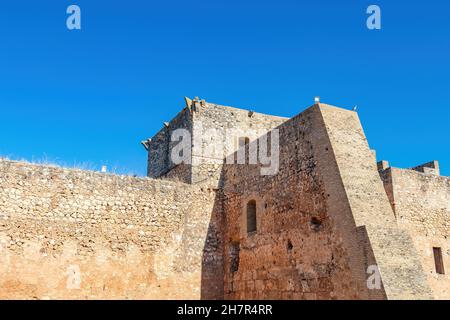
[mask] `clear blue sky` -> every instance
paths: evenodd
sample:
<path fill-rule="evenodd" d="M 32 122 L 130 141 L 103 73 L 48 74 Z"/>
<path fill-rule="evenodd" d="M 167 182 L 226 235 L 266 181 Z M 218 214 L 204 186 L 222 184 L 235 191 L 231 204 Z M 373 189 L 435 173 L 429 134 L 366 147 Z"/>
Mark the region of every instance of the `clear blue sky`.
<path fill-rule="evenodd" d="M 3 1 L 0 6 L 0 155 L 31 160 L 48 159 L 67 164 L 86 164 L 97 170 L 103 163 L 124 173 L 146 174 L 146 154 L 139 142 L 155 133 L 184 106 L 183 96 L 199 96 L 209 101 L 284 116 L 293 116 L 312 104 L 315 95 L 320 95 L 323 102 L 350 108 L 356 103 L 371 147 L 377 150 L 379 159 L 389 160 L 393 166 L 407 167 L 435 159 L 440 159 L 443 173 L 450 176 L 449 124 L 450 109 L 450 0 L 408 1 L 403 0 L 375 1 L 352 0 L 278 1 L 213 0 L 165 1 L 41 0 L 37 1 Z M 71 4 L 80 5 L 82 12 L 82 31 L 68 31 L 66 27 L 66 7 Z M 382 10 L 382 31 L 371 31 L 366 28 L 366 8 L 371 4 L 378 4 Z"/>

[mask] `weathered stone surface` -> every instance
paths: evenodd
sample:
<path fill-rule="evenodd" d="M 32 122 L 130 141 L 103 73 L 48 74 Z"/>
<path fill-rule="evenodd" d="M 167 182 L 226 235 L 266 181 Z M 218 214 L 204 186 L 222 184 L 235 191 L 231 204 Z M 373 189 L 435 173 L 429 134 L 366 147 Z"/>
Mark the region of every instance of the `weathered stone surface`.
<path fill-rule="evenodd" d="M 195 98 L 154 137 L 144 143 L 149 152 L 148 178 L 135 178 L 0 160 L 0 298 L 45 299 L 298 299 L 450 299 L 450 277 L 436 272 L 432 248 L 441 248 L 445 270 L 450 271 L 449 253 L 450 177 L 439 177 L 439 167 L 436 161 L 417 166 L 412 170 L 390 168 L 388 162 L 376 164 L 375 153 L 370 149 L 356 112 L 318 103 L 291 119 L 281 118 L 214 104 Z M 272 175 L 261 175 L 262 164 L 238 164 L 225 161 L 228 157 L 238 158 L 239 144 L 214 155 L 212 164 L 201 150 L 225 142 L 204 139 L 205 132 L 214 128 L 221 139 L 227 135 L 227 130 L 238 128 L 246 139 L 248 130 L 270 135 L 279 130 L 279 171 Z M 171 153 L 177 142 L 170 139 L 176 129 L 186 129 L 192 136 L 190 163 L 176 164 L 171 160 Z M 375 266 L 380 273 L 381 286 L 377 288 L 368 288 L 368 270 Z M 257 216 L 247 217 L 247 208 Z"/>
<path fill-rule="evenodd" d="M 421 173 L 414 170 L 400 169 L 392 167 L 380 172 L 385 184 L 385 188 L 395 213 L 397 225 L 411 237 L 418 253 L 424 273 L 436 299 L 450 299 L 450 278 L 448 274 L 450 270 L 450 245 L 449 241 L 450 229 L 450 178 L 436 175 L 437 172 Z M 433 247 L 441 248 L 442 252 L 445 274 L 436 273 L 433 251 Z"/>
<path fill-rule="evenodd" d="M 286 118 L 262 114 L 236 108 L 223 106 L 206 102 L 194 108 L 186 107 L 165 127 L 152 138 L 148 151 L 148 177 L 169 179 L 191 183 L 198 183 L 208 180 L 211 185 L 217 185 L 220 179 L 224 157 L 236 151 L 239 146 L 234 143 L 228 145 L 225 139 L 230 137 L 230 131 L 237 129 L 245 136 L 252 132 L 267 132 L 289 119 Z M 184 164 L 176 165 L 170 160 L 173 148 L 178 142 L 171 142 L 171 134 L 178 129 L 184 129 L 188 131 L 192 139 L 191 163 L 193 166 Z M 227 146 L 230 150 L 218 150 L 211 155 L 205 156 L 205 151 L 212 146 Z M 209 140 L 211 131 L 215 133 L 219 139 Z"/>
<path fill-rule="evenodd" d="M 164 299 L 169 298 L 198 299 L 202 297 L 221 297 L 221 282 L 204 283 L 206 270 L 220 279 L 221 269 L 214 270 L 213 266 L 221 262 L 206 259 L 215 259 L 215 252 L 221 257 L 221 241 L 214 229 L 220 230 L 220 225 L 214 223 L 215 215 L 220 213 L 215 206 L 216 192 L 210 189 L 174 182 L 112 175 L 42 166 L 9 161 L 0 161 L 0 298 L 39 299 L 45 298 L 58 299 L 75 298 L 79 299 L 104 298 L 137 299 Z M 66 286 L 78 271 L 81 280 L 79 289 L 71 289 Z"/>

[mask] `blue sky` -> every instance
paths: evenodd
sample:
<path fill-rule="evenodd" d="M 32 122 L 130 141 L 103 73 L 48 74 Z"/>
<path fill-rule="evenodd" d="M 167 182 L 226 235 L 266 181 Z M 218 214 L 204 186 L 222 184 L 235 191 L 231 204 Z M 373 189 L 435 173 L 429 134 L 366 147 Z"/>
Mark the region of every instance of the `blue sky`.
<path fill-rule="evenodd" d="M 350 108 L 356 103 L 371 147 L 377 150 L 378 158 L 389 160 L 393 166 L 408 167 L 435 159 L 440 160 L 443 174 L 450 175 L 449 126 L 450 110 L 450 2 L 446 0 L 412 1 L 363 1 L 359 0 L 273 1 L 215 0 L 203 1 L 122 1 L 43 0 L 39 1 L 4 1 L 0 6 L 0 155 L 37 161 L 46 159 L 69 165 L 84 165 L 98 170 L 103 163 L 123 173 L 146 174 L 146 154 L 139 142 L 155 133 L 184 106 L 183 96 L 199 96 L 209 101 L 284 116 L 293 116 L 312 104 L 315 95 L 320 95 L 323 102 Z M 66 27 L 66 8 L 71 4 L 79 5 L 82 11 L 82 31 L 69 31 Z M 366 9 L 372 3 L 382 8 L 382 31 L 371 31 L 366 28 Z"/>

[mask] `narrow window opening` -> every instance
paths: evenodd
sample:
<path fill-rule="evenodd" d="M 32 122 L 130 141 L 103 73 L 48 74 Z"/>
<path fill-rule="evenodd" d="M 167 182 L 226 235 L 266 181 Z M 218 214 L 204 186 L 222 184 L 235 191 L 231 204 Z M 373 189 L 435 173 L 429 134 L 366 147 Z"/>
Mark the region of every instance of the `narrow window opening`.
<path fill-rule="evenodd" d="M 440 247 L 434 247 L 433 250 L 435 265 L 436 273 L 441 274 L 445 274 L 444 266 L 443 262 L 442 251 Z"/>
<path fill-rule="evenodd" d="M 252 200 L 248 202 L 247 207 L 247 233 L 252 233 L 257 231 L 257 227 L 256 208 L 256 201 L 254 200 Z"/>

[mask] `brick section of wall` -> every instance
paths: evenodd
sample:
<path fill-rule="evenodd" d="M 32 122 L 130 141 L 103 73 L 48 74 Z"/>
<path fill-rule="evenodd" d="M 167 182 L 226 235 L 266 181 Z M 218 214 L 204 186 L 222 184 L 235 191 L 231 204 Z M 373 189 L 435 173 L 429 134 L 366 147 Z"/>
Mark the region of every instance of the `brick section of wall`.
<path fill-rule="evenodd" d="M 395 210 L 398 225 L 410 235 L 419 254 L 425 275 L 436 299 L 450 299 L 450 247 L 448 237 L 450 233 L 450 178 L 438 176 L 434 174 L 427 174 L 405 169 L 389 168 L 381 173 L 390 199 Z M 442 249 L 445 274 L 436 273 L 433 251 L 433 247 L 438 247 Z"/>
<path fill-rule="evenodd" d="M 336 227 L 334 215 L 338 215 L 329 206 L 327 188 L 318 164 L 320 160 L 314 149 L 321 148 L 325 151 L 325 145 L 316 144 L 322 140 L 317 135 L 327 140 L 325 129 L 319 132 L 317 125 L 321 125 L 319 109 L 311 108 L 278 127 L 280 131 L 280 172 L 273 176 L 261 176 L 259 165 L 246 165 L 225 166 L 223 175 L 224 185 L 224 237 L 225 297 L 232 299 L 360 299 L 366 297 L 361 279 L 364 275 L 363 265 L 356 271 L 352 270 L 350 256 L 358 253 L 363 261 L 364 250 L 350 252 L 342 240 L 343 235 L 340 229 Z M 255 200 L 257 204 L 257 229 L 255 233 L 247 234 L 246 207 L 249 200 Z M 351 231 L 356 239 L 356 226 Z"/>
<path fill-rule="evenodd" d="M 5 299 L 112 299 L 181 299 L 220 298 L 223 294 L 221 222 L 221 204 L 216 191 L 199 186 L 142 178 L 136 178 L 28 164 L 1 160 L 0 168 L 0 298 Z M 81 280 L 79 289 L 75 288 L 78 271 Z"/>
<path fill-rule="evenodd" d="M 370 150 L 358 117 L 356 113 L 338 108 L 321 104 L 320 109 L 340 176 L 341 182 L 326 180 L 325 186 L 336 184 L 335 190 L 341 189 L 339 198 L 335 199 L 338 204 L 346 203 L 342 197 L 346 195 L 349 208 L 342 207 L 341 215 L 349 216 L 349 209 L 357 227 L 364 226 L 367 232 L 368 241 L 381 274 L 386 295 L 388 299 L 429 299 L 433 297 L 420 262 L 419 255 L 414 247 L 413 241 L 408 233 L 398 228 L 391 206 L 378 173 L 375 159 Z M 328 161 L 324 165 L 329 168 L 334 164 Z M 325 174 L 328 180 L 332 175 Z M 353 227 L 348 225 L 342 228 Z"/>

